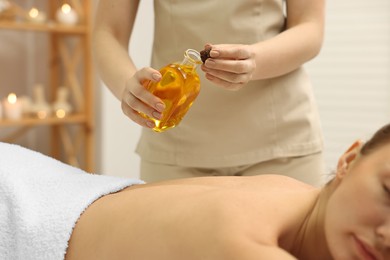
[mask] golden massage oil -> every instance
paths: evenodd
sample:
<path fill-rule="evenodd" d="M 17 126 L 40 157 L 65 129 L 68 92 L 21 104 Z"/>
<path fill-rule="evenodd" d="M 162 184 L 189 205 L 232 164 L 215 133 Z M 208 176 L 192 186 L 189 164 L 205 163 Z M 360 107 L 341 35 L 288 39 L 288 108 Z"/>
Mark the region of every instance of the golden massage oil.
<path fill-rule="evenodd" d="M 152 129 L 157 132 L 162 132 L 178 125 L 190 108 L 200 91 L 200 80 L 196 70 L 197 65 L 202 64 L 200 53 L 195 50 L 189 49 L 185 51 L 183 62 L 179 63 L 172 63 L 167 65 L 160 70 L 162 77 L 159 82 L 154 82 L 150 81 L 145 84 L 145 88 L 159 98 L 165 103 L 165 109 L 162 114 L 162 118 L 159 120 L 152 118 L 142 113 L 140 113 L 144 118 L 148 118 L 154 121 L 155 127 Z"/>

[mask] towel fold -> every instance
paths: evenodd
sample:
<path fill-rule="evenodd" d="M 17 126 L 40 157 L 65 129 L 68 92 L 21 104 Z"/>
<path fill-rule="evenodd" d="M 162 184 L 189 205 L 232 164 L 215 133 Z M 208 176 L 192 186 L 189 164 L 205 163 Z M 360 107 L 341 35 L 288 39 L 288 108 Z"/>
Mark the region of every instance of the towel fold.
<path fill-rule="evenodd" d="M 133 184 L 142 184 L 143 182 L 139 180 L 89 174 L 79 169 L 60 162 L 54 159 L 34 151 L 15 145 L 0 142 L 0 259 L 9 260 L 17 259 L 24 260 L 46 260 L 64 259 L 69 240 L 73 229 L 80 216 L 89 205 L 101 196 L 118 191 Z"/>

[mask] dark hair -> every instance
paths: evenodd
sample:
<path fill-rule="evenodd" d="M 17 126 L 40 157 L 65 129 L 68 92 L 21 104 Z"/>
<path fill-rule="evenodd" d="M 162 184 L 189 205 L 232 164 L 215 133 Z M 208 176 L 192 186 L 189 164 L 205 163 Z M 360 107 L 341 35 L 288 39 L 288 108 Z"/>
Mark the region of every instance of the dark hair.
<path fill-rule="evenodd" d="M 387 124 L 381 128 L 365 143 L 361 149 L 360 153 L 363 155 L 367 155 L 384 145 L 390 143 L 390 124 Z"/>
<path fill-rule="evenodd" d="M 367 141 L 364 144 L 360 150 L 360 154 L 364 156 L 369 154 L 383 146 L 389 143 L 390 143 L 390 124 L 387 124 L 375 132 L 373 136 Z M 328 186 L 333 180 L 336 173 L 334 170 L 330 175 L 332 177 L 326 182 L 325 186 Z"/>

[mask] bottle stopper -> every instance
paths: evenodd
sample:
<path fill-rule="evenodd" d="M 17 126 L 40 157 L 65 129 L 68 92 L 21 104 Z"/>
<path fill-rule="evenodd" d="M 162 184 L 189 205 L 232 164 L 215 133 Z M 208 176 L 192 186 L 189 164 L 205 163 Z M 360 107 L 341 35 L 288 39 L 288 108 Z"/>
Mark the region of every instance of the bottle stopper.
<path fill-rule="evenodd" d="M 210 59 L 210 55 L 211 47 L 206 47 L 204 50 L 200 51 L 201 59 L 204 64 L 205 62 L 209 57 Z"/>

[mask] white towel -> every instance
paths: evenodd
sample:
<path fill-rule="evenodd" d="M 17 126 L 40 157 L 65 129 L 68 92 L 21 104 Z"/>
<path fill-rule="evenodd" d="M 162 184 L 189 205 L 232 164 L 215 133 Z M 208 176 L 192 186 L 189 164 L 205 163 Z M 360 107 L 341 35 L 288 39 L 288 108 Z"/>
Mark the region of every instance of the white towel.
<path fill-rule="evenodd" d="M 20 260 L 46 260 L 64 259 L 68 243 L 73 229 L 80 216 L 89 205 L 101 196 L 118 191 L 130 185 L 144 183 L 139 180 L 89 174 L 79 169 L 62 163 L 44 155 L 19 146 L 0 142 L 0 260 Z"/>

